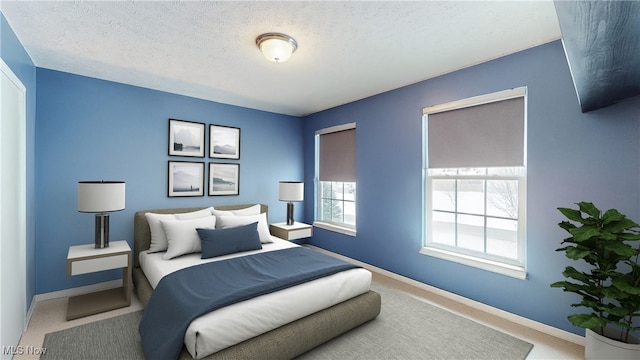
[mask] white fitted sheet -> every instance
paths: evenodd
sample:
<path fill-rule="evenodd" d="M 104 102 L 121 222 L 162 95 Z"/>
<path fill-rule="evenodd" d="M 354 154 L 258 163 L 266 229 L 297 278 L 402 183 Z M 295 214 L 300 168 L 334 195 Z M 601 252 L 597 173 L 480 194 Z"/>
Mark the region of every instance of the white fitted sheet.
<path fill-rule="evenodd" d="M 371 280 L 371 274 L 368 270 L 357 268 L 318 279 L 277 292 L 264 295 L 208 313 L 194 320 L 187 329 L 185 336 L 185 346 L 194 359 L 200 359 L 225 348 L 259 335 L 291 322 L 369 291 Z M 193 265 L 263 252 L 271 251 L 298 246 L 296 244 L 273 237 L 274 243 L 263 244 L 263 249 L 202 260 L 199 253 L 191 254 L 168 260 L 164 260 L 161 253 L 149 253 L 145 251 L 140 253 L 140 264 L 153 289 L 162 277 L 173 272 Z"/>

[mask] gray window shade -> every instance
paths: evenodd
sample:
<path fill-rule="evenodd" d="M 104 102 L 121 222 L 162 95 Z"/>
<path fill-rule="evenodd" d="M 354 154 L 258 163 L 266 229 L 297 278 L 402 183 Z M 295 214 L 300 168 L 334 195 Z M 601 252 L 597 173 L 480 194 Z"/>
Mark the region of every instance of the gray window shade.
<path fill-rule="evenodd" d="M 355 129 L 350 129 L 323 134 L 319 136 L 319 177 L 320 181 L 331 181 L 352 182 L 356 182 L 355 169 Z"/>
<path fill-rule="evenodd" d="M 429 168 L 490 167 L 497 166 L 524 166 L 524 97 L 515 98 L 427 115 L 428 139 L 427 154 Z"/>

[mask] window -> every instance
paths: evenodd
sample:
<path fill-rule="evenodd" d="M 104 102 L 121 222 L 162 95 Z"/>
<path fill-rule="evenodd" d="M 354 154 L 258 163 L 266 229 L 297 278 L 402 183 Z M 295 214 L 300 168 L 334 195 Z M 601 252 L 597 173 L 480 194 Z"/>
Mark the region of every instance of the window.
<path fill-rule="evenodd" d="M 320 215 L 318 220 L 339 224 L 347 225 L 355 228 L 355 200 L 356 182 L 344 182 L 320 181 L 319 202 L 319 209 Z"/>
<path fill-rule="evenodd" d="M 425 187 L 424 247 L 422 253 L 520 278 L 526 278 L 525 235 L 526 184 L 526 88 L 518 88 L 424 109 Z"/>
<path fill-rule="evenodd" d="M 315 180 L 316 188 L 316 211 L 314 225 L 323 228 L 355 236 L 356 224 L 356 198 L 355 163 L 355 123 L 348 124 L 320 130 L 316 132 L 316 176 Z"/>

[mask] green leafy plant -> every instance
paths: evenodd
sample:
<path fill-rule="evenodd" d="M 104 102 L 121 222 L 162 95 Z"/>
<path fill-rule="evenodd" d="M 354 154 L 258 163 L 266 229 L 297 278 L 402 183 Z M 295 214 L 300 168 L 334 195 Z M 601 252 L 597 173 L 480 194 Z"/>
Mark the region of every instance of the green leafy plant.
<path fill-rule="evenodd" d="M 567 258 L 589 264 L 585 272 L 568 265 L 562 273 L 567 280 L 555 282 L 550 286 L 580 295 L 581 301 L 571 306 L 591 309 L 590 313 L 573 314 L 567 317 L 574 326 L 590 329 L 604 335 L 604 328 L 612 325 L 620 329 L 619 335 L 615 340 L 629 343 L 631 333 L 640 330 L 640 326 L 634 326 L 634 320 L 640 317 L 640 265 L 638 261 L 640 249 L 634 242 L 640 240 L 639 225 L 613 208 L 603 213 L 590 202 L 579 202 L 579 209 L 557 208 L 569 221 L 562 221 L 558 225 L 572 235 L 561 242 L 562 246 L 555 251 L 564 251 Z"/>

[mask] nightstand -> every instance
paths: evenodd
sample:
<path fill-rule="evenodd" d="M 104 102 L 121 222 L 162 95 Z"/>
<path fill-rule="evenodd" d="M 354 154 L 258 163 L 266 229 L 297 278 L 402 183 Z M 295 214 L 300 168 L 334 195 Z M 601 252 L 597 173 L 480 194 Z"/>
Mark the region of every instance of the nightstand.
<path fill-rule="evenodd" d="M 69 298 L 67 313 L 67 320 L 70 320 L 119 308 L 129 306 L 131 302 L 131 250 L 127 241 L 112 241 L 107 248 L 96 249 L 94 244 L 73 246 L 69 247 L 67 259 L 67 275 L 70 276 L 90 273 L 107 270 L 122 268 L 123 272 L 122 287 L 90 293 Z"/>
<path fill-rule="evenodd" d="M 286 240 L 292 240 L 310 237 L 312 236 L 313 228 L 311 225 L 303 223 L 295 222 L 293 225 L 288 225 L 285 223 L 275 223 L 270 225 L 270 231 L 272 235 L 280 238 Z"/>

